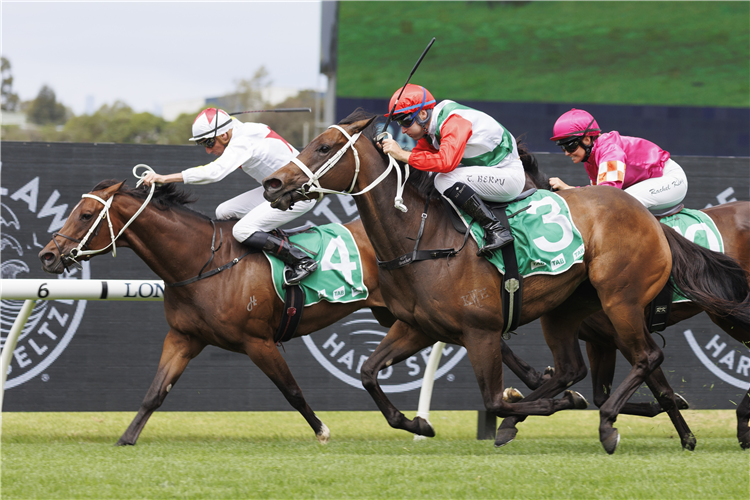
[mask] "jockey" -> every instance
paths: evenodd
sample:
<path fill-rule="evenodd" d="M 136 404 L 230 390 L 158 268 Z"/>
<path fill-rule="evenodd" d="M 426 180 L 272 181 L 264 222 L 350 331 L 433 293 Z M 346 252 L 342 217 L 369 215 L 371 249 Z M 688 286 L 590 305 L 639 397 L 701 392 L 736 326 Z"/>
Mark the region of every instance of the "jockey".
<path fill-rule="evenodd" d="M 149 173 L 142 179 L 145 185 L 181 182 L 188 184 L 207 184 L 217 182 L 239 168 L 259 182 L 298 155 L 298 151 L 266 125 L 258 123 L 244 123 L 230 116 L 223 109 L 209 108 L 202 111 L 194 121 L 190 140 L 205 148 L 208 153 L 219 157 L 206 165 L 186 169 L 179 173 L 164 175 Z M 291 268 L 291 273 L 285 273 L 286 284 L 296 284 L 316 270 L 318 264 L 302 250 L 288 244 L 267 232 L 293 220 L 312 209 L 317 200 L 298 201 L 287 211 L 275 210 L 263 197 L 264 188 L 260 186 L 237 196 L 219 205 L 216 210 L 217 219 L 240 218 L 233 230 L 233 236 L 244 245 L 272 253 Z"/>
<path fill-rule="evenodd" d="M 609 185 L 623 190 L 633 196 L 652 212 L 658 212 L 679 204 L 686 196 L 688 185 L 686 176 L 680 165 L 670 158 L 670 153 L 661 149 L 655 144 L 642 138 L 622 136 L 616 131 L 601 134 L 601 130 L 593 116 L 584 110 L 572 109 L 558 118 L 554 126 L 552 140 L 563 149 L 565 155 L 570 157 L 574 163 L 583 163 L 592 185 Z M 573 188 L 554 176 L 549 182 L 553 190 L 563 190 Z"/>
<path fill-rule="evenodd" d="M 382 144 L 383 151 L 419 170 L 435 172 L 434 185 L 446 197 L 480 224 L 486 232 L 484 244 L 477 255 L 490 255 L 493 251 L 511 243 L 514 239 L 510 232 L 485 205 L 483 200 L 502 202 L 513 200 L 522 192 L 525 182 L 525 175 L 514 138 L 511 133 L 489 115 L 448 100 L 438 103 L 427 89 L 418 85 L 408 84 L 396 103 L 400 90 L 395 92 L 390 101 L 389 110 L 396 104 L 393 118 L 401 127 L 402 132 L 418 142 L 411 151 L 405 151 L 393 139 L 385 139 Z"/>

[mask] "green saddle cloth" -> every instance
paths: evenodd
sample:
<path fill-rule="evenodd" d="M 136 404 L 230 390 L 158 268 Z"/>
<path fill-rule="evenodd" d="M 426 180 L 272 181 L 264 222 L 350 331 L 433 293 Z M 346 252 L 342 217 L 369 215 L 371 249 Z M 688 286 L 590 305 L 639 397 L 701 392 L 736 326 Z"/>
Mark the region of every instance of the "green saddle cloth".
<path fill-rule="evenodd" d="M 305 306 L 317 303 L 322 300 L 341 303 L 364 300 L 369 296 L 369 291 L 364 283 L 361 258 L 355 241 L 349 230 L 341 224 L 329 224 L 315 227 L 290 237 L 291 242 L 311 255 L 318 263 L 318 269 L 299 284 L 305 295 Z M 277 258 L 264 252 L 271 265 L 274 285 L 277 294 L 283 302 L 286 296 L 286 290 L 283 286 L 284 263 Z"/>
<path fill-rule="evenodd" d="M 568 205 L 563 198 L 556 194 L 545 190 L 537 190 L 534 194 L 520 201 L 511 204 L 506 208 L 515 242 L 515 250 L 520 274 L 525 277 L 540 274 L 556 275 L 565 272 L 576 263 L 582 262 L 584 253 L 583 239 L 572 219 Z M 500 251 L 495 251 L 488 260 L 497 267 L 500 273 L 505 273 L 505 265 Z M 471 226 L 472 235 L 481 248 L 485 230 L 475 221 Z M 471 219 L 462 213 L 465 224 Z"/>
<path fill-rule="evenodd" d="M 717 252 L 724 253 L 724 246 L 723 239 L 714 221 L 706 214 L 698 210 L 690 209 L 684 209 L 676 214 L 668 217 L 662 218 L 660 222 L 672 228 L 677 232 L 689 240 L 703 247 Z M 673 294 L 673 302 L 686 302 L 690 300 L 676 292 Z"/>

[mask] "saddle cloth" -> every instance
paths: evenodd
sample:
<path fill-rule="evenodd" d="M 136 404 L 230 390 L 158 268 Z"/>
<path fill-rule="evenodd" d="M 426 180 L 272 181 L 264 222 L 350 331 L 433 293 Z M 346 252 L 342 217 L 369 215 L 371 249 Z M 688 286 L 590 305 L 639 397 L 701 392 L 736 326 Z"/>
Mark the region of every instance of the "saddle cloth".
<path fill-rule="evenodd" d="M 311 275 L 299 283 L 305 296 L 304 307 L 323 301 L 343 303 L 364 300 L 369 296 L 369 291 L 364 283 L 361 258 L 355 241 L 349 230 L 341 224 L 329 224 L 315 227 L 288 237 L 291 242 L 308 253 L 318 262 L 318 269 Z M 273 283 L 277 294 L 281 300 L 285 300 L 287 291 L 283 286 L 284 263 L 275 257 L 264 252 L 272 268 Z"/>
<path fill-rule="evenodd" d="M 510 204 L 506 208 L 515 242 L 519 273 L 524 277 L 540 274 L 556 275 L 565 272 L 576 263 L 582 262 L 584 253 L 583 240 L 571 217 L 569 207 L 563 198 L 556 194 L 545 190 L 538 190 L 530 196 Z M 471 226 L 471 234 L 481 248 L 485 231 L 478 223 L 474 222 Z M 505 274 L 505 266 L 501 253 L 497 251 L 488 259 L 501 273 Z M 471 218 L 462 212 L 464 222 L 467 226 Z"/>

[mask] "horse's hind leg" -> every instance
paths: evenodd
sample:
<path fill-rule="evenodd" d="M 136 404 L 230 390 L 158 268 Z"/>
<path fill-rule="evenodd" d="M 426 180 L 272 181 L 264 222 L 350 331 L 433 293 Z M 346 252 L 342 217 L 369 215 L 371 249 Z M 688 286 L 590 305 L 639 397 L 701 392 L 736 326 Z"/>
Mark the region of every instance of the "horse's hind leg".
<path fill-rule="evenodd" d="M 737 436 L 740 444 L 743 449 L 747 449 L 750 448 L 750 428 L 748 425 L 750 418 L 750 391 L 746 391 L 743 398 L 738 406 L 736 411 L 737 417 Z"/>
<path fill-rule="evenodd" d="M 180 334 L 171 328 L 165 339 L 162 353 L 157 372 L 136 416 L 127 429 L 117 442 L 117 446 L 126 445 L 134 445 L 152 413 L 163 404 L 164 399 L 184 371 L 189 361 L 199 354 L 205 346 L 204 343 L 193 337 Z"/>
<path fill-rule="evenodd" d="M 384 368 L 408 358 L 422 349 L 431 345 L 436 342 L 419 331 L 398 320 L 390 329 L 387 335 L 380 343 L 361 368 L 361 376 L 363 385 L 371 396 L 391 427 L 408 431 L 418 435 L 434 437 L 435 433 L 433 428 L 429 422 L 418 416 L 411 421 L 391 403 L 382 390 L 377 380 L 378 373 Z"/>
<path fill-rule="evenodd" d="M 632 365 L 630 372 L 600 408 L 600 440 L 607 453 L 612 454 L 616 449 L 619 442 L 619 435 L 613 424 L 616 420 L 623 407 L 641 384 L 663 362 L 663 353 L 647 333 L 643 311 L 636 306 L 627 306 L 621 303 L 618 308 L 606 311 L 617 331 L 617 345 Z"/>
<path fill-rule="evenodd" d="M 291 405 L 303 416 L 315 433 L 318 440 L 321 444 L 326 444 L 330 438 L 330 432 L 326 425 L 321 422 L 307 403 L 285 360 L 279 352 L 278 348 L 272 340 L 272 335 L 270 332 L 267 339 L 252 338 L 245 346 L 246 352 L 250 358 L 277 387 Z"/>

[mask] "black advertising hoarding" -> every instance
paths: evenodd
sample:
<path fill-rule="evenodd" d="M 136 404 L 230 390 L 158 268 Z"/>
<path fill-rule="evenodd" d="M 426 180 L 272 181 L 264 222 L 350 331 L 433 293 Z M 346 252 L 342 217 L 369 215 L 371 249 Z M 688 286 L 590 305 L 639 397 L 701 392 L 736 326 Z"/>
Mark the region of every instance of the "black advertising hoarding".
<path fill-rule="evenodd" d="M 6 387 L 4 411 L 136 411 L 155 374 L 167 326 L 161 302 L 42 301 L 37 304 L 15 350 Z M 2 142 L 2 279 L 59 278 L 43 273 L 36 256 L 73 207 L 99 181 L 112 178 L 135 184 L 132 167 L 143 162 L 161 173 L 170 173 L 211 161 L 202 148 L 179 146 Z M 316 410 L 377 410 L 359 382 L 359 366 L 385 332 L 366 309 L 312 335 L 286 343 L 281 350 L 311 407 Z M 664 368 L 673 387 L 687 398 L 693 408 L 732 408 L 750 382 L 750 352 L 701 315 L 667 329 Z M 292 410 L 282 395 L 247 357 L 208 346 L 189 366 L 164 403 L 162 410 Z M 750 198 L 750 159 L 742 158 L 676 157 L 686 170 L 690 185 L 686 206 L 696 208 Z M 477 410 L 484 409 L 474 375 L 463 348 L 447 346 L 437 375 L 431 408 Z M 415 410 L 428 354 L 427 350 L 381 373 L 381 385 L 400 410 Z M 115 259 L 109 253 L 93 259 L 70 278 L 107 279 L 159 279 L 130 250 L 120 248 Z M 257 185 L 254 180 L 239 171 L 218 184 L 186 187 L 200 198 L 194 208 L 212 217 L 217 204 Z M 537 321 L 523 327 L 508 341 L 511 348 L 539 370 L 553 362 Z M 337 195 L 324 198 L 305 218 L 292 224 L 346 222 L 358 217 L 352 198 Z M 560 154 L 538 154 L 540 169 L 576 186 L 588 183 L 584 171 Z M 4 340 L 20 306 L 20 301 L 2 301 L 2 334 Z M 630 368 L 621 356 L 618 361 L 617 384 Z M 575 387 L 590 399 L 591 389 L 588 377 Z M 506 369 L 505 386 L 524 386 Z M 648 390 L 641 388 L 635 397 L 648 399 Z"/>

